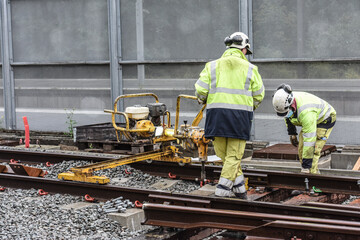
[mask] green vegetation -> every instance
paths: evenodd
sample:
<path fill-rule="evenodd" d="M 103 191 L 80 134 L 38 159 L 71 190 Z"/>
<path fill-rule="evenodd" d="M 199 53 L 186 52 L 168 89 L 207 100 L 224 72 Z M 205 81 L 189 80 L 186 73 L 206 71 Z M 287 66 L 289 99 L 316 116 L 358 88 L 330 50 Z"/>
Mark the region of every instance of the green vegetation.
<path fill-rule="evenodd" d="M 68 131 L 69 132 L 64 132 L 64 134 L 73 138 L 74 137 L 74 133 L 73 128 L 75 124 L 76 126 L 77 122 L 78 121 L 74 120 L 74 113 L 75 109 L 74 108 L 70 110 L 66 109 L 64 109 L 66 114 L 66 119 L 67 117 L 66 123 Z"/>

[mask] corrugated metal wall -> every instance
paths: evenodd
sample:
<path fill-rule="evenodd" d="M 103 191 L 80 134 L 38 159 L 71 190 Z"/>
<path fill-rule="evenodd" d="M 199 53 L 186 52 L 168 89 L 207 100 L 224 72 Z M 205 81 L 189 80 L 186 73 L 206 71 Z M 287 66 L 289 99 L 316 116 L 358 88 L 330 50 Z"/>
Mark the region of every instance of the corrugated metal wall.
<path fill-rule="evenodd" d="M 176 97 L 180 94 L 194 94 L 194 84 L 206 61 L 219 58 L 225 49 L 223 42 L 224 37 L 239 29 L 250 35 L 254 55 L 249 59 L 259 67 L 266 89 L 266 99 L 256 113 L 253 139 L 272 141 L 288 141 L 283 120 L 275 116 L 271 103 L 271 96 L 277 85 L 283 82 L 291 83 L 294 89 L 310 91 L 329 101 L 338 111 L 338 122 L 329 141 L 340 144 L 360 144 L 359 120 L 360 108 L 358 104 L 360 87 L 360 46 L 359 41 L 360 1 L 320 0 L 315 2 L 308 0 L 182 0 L 1 0 L 2 84 L 0 106 L 3 110 L 2 127 L 23 129 L 22 116 L 27 116 L 31 130 L 66 131 L 69 112 L 80 125 L 111 121 L 110 115 L 103 113 L 103 109 L 111 109 L 115 98 L 122 93 L 155 92 L 173 113 L 176 106 Z M 190 119 L 200 107 L 189 99 L 182 104 L 183 119 Z M 125 100 L 125 106 L 139 103 L 144 104 L 152 99 Z"/>

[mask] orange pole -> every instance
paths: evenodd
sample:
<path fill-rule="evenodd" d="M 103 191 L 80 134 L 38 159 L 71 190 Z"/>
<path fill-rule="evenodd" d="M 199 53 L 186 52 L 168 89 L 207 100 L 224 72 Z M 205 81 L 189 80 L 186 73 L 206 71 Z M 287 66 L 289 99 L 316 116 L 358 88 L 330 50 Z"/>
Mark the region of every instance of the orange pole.
<path fill-rule="evenodd" d="M 26 116 L 24 116 L 23 119 L 25 130 L 25 148 L 29 148 L 30 138 L 29 132 L 29 128 L 28 121 Z"/>

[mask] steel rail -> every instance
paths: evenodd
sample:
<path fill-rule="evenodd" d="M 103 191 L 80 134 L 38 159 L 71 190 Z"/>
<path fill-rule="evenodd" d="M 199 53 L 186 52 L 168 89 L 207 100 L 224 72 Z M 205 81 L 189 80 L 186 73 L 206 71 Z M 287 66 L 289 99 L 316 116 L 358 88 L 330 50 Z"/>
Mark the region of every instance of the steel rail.
<path fill-rule="evenodd" d="M 267 225 L 271 227 L 280 227 L 281 229 L 290 228 L 297 229 L 302 235 L 306 234 L 310 231 L 319 232 L 325 237 L 330 239 L 335 233 L 342 237 L 349 237 L 360 236 L 360 223 L 356 222 L 336 220 L 330 220 L 318 218 L 295 217 L 282 215 L 258 213 L 250 212 L 227 210 L 212 209 L 188 207 L 169 205 L 147 203 L 143 205 L 145 216 L 144 224 L 188 229 L 189 228 L 200 228 L 202 227 L 217 228 L 249 232 L 256 236 L 261 234 L 265 234 L 261 236 L 270 237 L 275 236 L 272 232 L 266 233 L 266 231 L 257 231 L 258 229 Z M 293 234 L 289 236 L 286 232 L 282 237 L 299 237 Z M 281 231 L 278 231 L 278 238 Z M 316 238 L 305 238 L 308 239 L 318 239 Z"/>
<path fill-rule="evenodd" d="M 351 221 L 356 221 L 360 222 L 360 215 L 359 211 L 342 210 L 334 209 L 327 209 L 312 207 L 306 207 L 286 205 L 277 203 L 248 201 L 226 198 L 209 197 L 184 194 L 171 193 L 166 191 L 141 189 L 107 185 L 101 185 L 52 179 L 5 174 L 0 174 L 0 186 L 27 189 L 42 189 L 48 192 L 52 193 L 69 194 L 79 196 L 89 195 L 100 200 L 105 200 L 115 198 L 121 196 L 134 202 L 135 201 L 163 204 L 164 203 L 173 205 L 198 207 L 210 209 L 219 209 L 244 211 L 273 214 L 279 214 L 293 216 L 310 217 Z"/>
<path fill-rule="evenodd" d="M 314 207 L 318 208 L 335 209 L 343 211 L 346 210 L 351 211 L 355 211 L 360 212 L 360 207 L 354 206 L 345 205 L 333 204 L 328 203 L 312 202 L 308 202 L 303 204 L 300 206 Z"/>
<path fill-rule="evenodd" d="M 316 174 L 311 174 L 295 173 L 276 171 L 265 170 L 243 169 L 244 174 L 249 180 L 249 186 L 265 186 L 275 188 L 296 189 L 305 191 L 308 186 L 310 191 L 313 186 L 325 193 L 349 194 L 356 195 L 360 195 L 360 177 L 353 177 L 328 176 Z M 170 163 L 161 163 L 153 162 L 150 166 L 143 163 L 132 164 L 133 167 L 148 173 L 156 172 L 160 176 L 167 176 L 170 171 L 172 175 L 175 175 L 182 179 L 195 180 L 200 179 L 201 165 L 197 164 L 186 165 L 184 168 Z M 220 177 L 222 166 L 206 166 L 206 175 L 208 180 L 216 180 Z"/>
<path fill-rule="evenodd" d="M 68 153 L 62 153 L 40 152 L 35 152 L 23 150 L 10 150 L 0 149 L 0 161 L 8 161 L 11 159 L 20 160 L 21 162 L 34 163 L 44 163 L 48 162 L 53 163 L 59 163 L 64 161 L 77 160 L 81 160 L 97 162 L 112 159 L 113 157 L 109 157 L 91 156 L 78 154 Z"/>
<path fill-rule="evenodd" d="M 308 240 L 312 239 L 327 240 L 343 240 L 347 239 L 356 240 L 360 240 L 360 229 L 356 227 L 341 226 L 328 224 L 321 224 L 305 222 L 296 222 L 276 220 L 253 229 L 247 232 L 248 237 L 245 239 L 252 239 L 248 236 L 259 237 L 259 239 L 265 239 L 262 237 L 271 237 L 271 239 L 304 239 Z"/>
<path fill-rule="evenodd" d="M 315 187 L 325 193 L 349 194 L 356 195 L 360 195 L 360 178 L 352 177 L 348 177 L 330 176 L 298 173 L 293 173 L 265 170 L 244 169 L 245 177 L 249 177 L 249 186 L 265 186 L 275 188 L 279 188 L 305 190 Z M 150 164 L 142 162 L 136 163 L 132 163 L 131 166 L 144 172 L 165 177 L 170 173 L 182 179 L 189 180 L 201 180 L 201 164 L 188 164 L 184 166 L 180 166 L 176 163 L 156 162 L 154 161 Z M 77 159 L 82 160 L 87 160 L 95 162 L 99 162 L 111 159 L 106 157 L 88 156 L 72 154 L 41 153 L 25 151 L 0 151 L 0 159 L 10 159 L 12 158 L 21 160 L 26 158 L 38 162 L 42 161 L 44 163 L 48 161 L 52 163 L 64 160 L 73 160 Z M 206 166 L 206 175 L 208 180 L 216 180 L 220 177 L 222 166 Z"/>
<path fill-rule="evenodd" d="M 360 178 L 350 177 L 328 176 L 317 174 L 308 174 L 298 173 L 300 174 L 277 171 L 255 170 L 244 170 L 245 177 L 248 174 L 253 174 L 254 176 L 261 175 L 265 175 L 258 183 L 259 185 L 261 181 L 264 181 L 264 185 L 269 187 L 290 189 L 309 190 L 314 187 L 315 187 L 325 193 L 349 194 L 358 195 L 360 194 Z M 249 176 L 249 183 L 254 178 Z"/>

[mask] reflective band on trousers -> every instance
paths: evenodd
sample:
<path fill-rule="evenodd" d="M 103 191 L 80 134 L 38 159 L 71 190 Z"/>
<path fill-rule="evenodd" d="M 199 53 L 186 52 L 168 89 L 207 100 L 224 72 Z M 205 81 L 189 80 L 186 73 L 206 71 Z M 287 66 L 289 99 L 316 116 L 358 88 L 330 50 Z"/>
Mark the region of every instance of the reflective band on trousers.
<path fill-rule="evenodd" d="M 233 192 L 238 193 L 242 193 L 246 192 L 244 177 L 244 175 L 239 175 L 241 176 L 238 176 L 235 180 L 233 188 Z"/>
<path fill-rule="evenodd" d="M 313 142 L 305 142 L 304 140 L 304 147 L 314 147 L 316 142 L 315 141 Z"/>
<path fill-rule="evenodd" d="M 305 138 L 309 138 L 316 137 L 316 132 L 312 132 L 310 133 L 303 133 L 303 137 Z"/>
<path fill-rule="evenodd" d="M 233 195 L 231 190 L 227 190 L 217 187 L 215 190 L 215 196 L 226 197 L 232 197 L 232 195 Z"/>
<path fill-rule="evenodd" d="M 230 180 L 222 177 L 220 177 L 218 184 L 221 185 L 222 185 L 230 189 L 232 188 L 234 183 Z"/>

